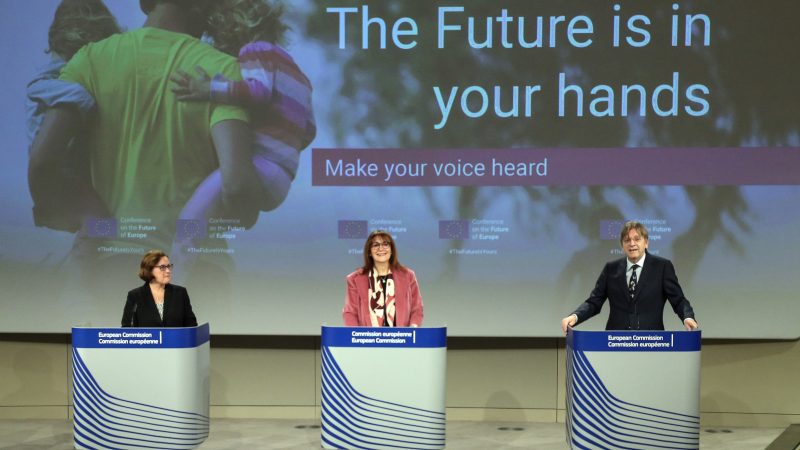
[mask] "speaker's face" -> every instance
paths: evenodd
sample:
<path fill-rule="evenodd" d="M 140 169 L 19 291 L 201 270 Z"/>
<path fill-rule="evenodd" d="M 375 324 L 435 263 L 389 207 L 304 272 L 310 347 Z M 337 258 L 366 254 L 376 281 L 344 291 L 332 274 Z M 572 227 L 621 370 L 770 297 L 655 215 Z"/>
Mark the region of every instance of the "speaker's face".
<path fill-rule="evenodd" d="M 153 281 L 159 284 L 164 285 L 168 284 L 171 281 L 173 265 L 170 262 L 169 258 L 165 256 L 161 258 L 152 271 L 153 277 L 154 277 Z"/>
<path fill-rule="evenodd" d="M 648 240 L 640 235 L 636 228 L 629 231 L 627 236 L 623 239 L 622 244 L 623 250 L 630 261 L 636 262 L 644 255 L 645 251 L 648 247 Z"/>
<path fill-rule="evenodd" d="M 372 241 L 371 247 L 371 255 L 375 263 L 385 263 L 389 262 L 392 254 L 391 245 L 389 241 L 385 237 L 379 236 Z"/>

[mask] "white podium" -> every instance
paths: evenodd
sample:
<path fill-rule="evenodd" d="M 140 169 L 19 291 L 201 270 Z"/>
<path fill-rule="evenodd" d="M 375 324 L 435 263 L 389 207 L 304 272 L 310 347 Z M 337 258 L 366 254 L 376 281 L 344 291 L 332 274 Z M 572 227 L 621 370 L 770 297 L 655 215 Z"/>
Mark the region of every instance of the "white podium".
<path fill-rule="evenodd" d="M 701 332 L 627 331 L 584 331 L 570 330 L 567 337 L 567 412 L 566 423 L 568 444 L 575 449 L 699 449 L 699 405 Z"/>
<path fill-rule="evenodd" d="M 394 448 L 441 449 L 445 447 L 446 328 L 414 328 L 322 327 L 321 340 L 322 394 L 321 398 L 322 446 L 329 449 L 345 448 L 378 449 Z"/>
<path fill-rule="evenodd" d="M 160 449 L 190 449 L 198 447 L 209 435 L 209 324 L 190 328 L 72 328 L 73 429 L 75 449 L 128 449 L 137 448 Z"/>

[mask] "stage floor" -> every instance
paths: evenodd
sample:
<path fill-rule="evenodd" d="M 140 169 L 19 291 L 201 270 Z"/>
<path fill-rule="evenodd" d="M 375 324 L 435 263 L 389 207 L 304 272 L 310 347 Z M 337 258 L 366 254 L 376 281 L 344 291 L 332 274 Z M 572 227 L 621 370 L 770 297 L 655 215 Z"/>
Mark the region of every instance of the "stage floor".
<path fill-rule="evenodd" d="M 210 437 L 200 448 L 209 450 L 270 449 L 320 449 L 320 431 L 317 423 L 293 420 L 233 419 L 212 419 Z M 507 423 L 452 421 L 447 423 L 447 448 L 468 450 L 511 449 L 566 450 L 564 425 L 557 423 Z M 72 433 L 71 422 L 66 420 L 0 420 L 0 449 L 28 450 L 72 448 Z M 714 450 L 750 450 L 763 449 L 784 431 L 779 428 L 704 428 L 701 434 L 701 449 Z"/>

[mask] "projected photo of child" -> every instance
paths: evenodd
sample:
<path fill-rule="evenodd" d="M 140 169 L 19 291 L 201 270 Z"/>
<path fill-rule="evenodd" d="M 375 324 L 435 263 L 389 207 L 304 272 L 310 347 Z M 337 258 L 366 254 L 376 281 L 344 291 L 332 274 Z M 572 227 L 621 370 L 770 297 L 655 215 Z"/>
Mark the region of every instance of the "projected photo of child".
<path fill-rule="evenodd" d="M 180 68 L 172 75 L 173 89 L 179 101 L 208 102 L 241 106 L 248 111 L 254 133 L 252 162 L 263 190 L 258 207 L 261 211 L 269 211 L 280 205 L 285 199 L 299 166 L 299 152 L 308 146 L 317 134 L 311 102 L 312 87 L 309 80 L 286 50 L 278 45 L 287 27 L 281 21 L 283 9 L 260 0 L 223 0 L 214 3 L 209 14 L 207 36 L 215 48 L 239 59 L 242 81 L 232 81 L 219 72 L 211 78 L 201 66 L 194 69 L 195 77 Z M 178 221 L 179 225 L 194 226 L 196 219 L 210 217 L 223 192 L 221 172 L 216 170 L 202 182 L 181 212 Z M 178 228 L 172 254 L 187 256 L 186 249 L 194 247 L 195 234 Z M 226 229 L 227 225 L 222 224 L 216 228 Z M 202 238 L 205 234 L 195 233 Z"/>
<path fill-rule="evenodd" d="M 286 27 L 281 22 L 282 10 L 257 0 L 216 2 L 141 0 L 140 5 L 147 18 L 143 28 L 120 33 L 118 28 L 99 34 L 110 27 L 97 16 L 116 24 L 101 1 L 63 0 L 58 10 L 72 9 L 73 34 L 86 35 L 82 47 L 61 70 L 55 64 L 49 71 L 51 85 L 33 82 L 28 94 L 40 119 L 30 118 L 33 140 L 30 153 L 29 182 L 37 225 L 77 233 L 70 258 L 90 272 L 99 259 L 105 265 L 124 267 L 151 248 L 173 248 L 176 264 L 183 264 L 185 274 L 207 254 L 212 262 L 204 267 L 223 277 L 232 264 L 226 241 L 256 224 L 259 212 L 275 209 L 285 198 L 298 167 L 298 152 L 307 146 L 316 133 L 311 104 L 311 84 L 287 52 L 276 45 Z M 201 97 L 187 85 L 180 100 L 170 87 L 170 78 L 196 72 L 216 74 L 211 96 Z M 198 39 L 206 32 L 222 50 L 243 47 L 239 61 Z M 77 137 L 81 148 L 71 149 Z M 229 95 L 217 95 L 222 87 Z"/>

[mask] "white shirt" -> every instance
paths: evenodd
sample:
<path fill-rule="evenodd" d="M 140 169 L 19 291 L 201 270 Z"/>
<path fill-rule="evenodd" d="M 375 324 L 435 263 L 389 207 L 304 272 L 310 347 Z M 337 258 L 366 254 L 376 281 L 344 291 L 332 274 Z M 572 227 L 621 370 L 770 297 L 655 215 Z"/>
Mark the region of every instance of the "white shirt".
<path fill-rule="evenodd" d="M 630 280 L 633 273 L 632 266 L 635 264 L 639 267 L 636 269 L 637 281 L 641 279 L 641 272 L 646 256 L 646 252 L 636 263 L 632 263 L 629 259 L 626 258 L 626 281 L 629 286 Z"/>

